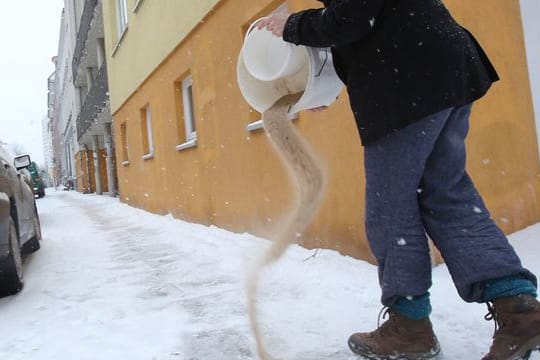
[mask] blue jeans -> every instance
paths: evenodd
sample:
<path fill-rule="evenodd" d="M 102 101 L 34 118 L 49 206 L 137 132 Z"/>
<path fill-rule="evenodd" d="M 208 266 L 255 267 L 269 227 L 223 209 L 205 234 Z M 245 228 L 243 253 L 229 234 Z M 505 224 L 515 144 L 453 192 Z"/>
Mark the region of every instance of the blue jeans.
<path fill-rule="evenodd" d="M 530 280 L 537 286 L 536 277 L 522 266 L 520 260 L 502 232 L 491 219 L 488 211 L 465 169 L 466 150 L 464 141 L 468 131 L 471 105 L 447 109 L 427 117 L 364 148 L 364 157 L 366 180 L 366 231 L 370 246 L 378 262 L 379 278 L 382 294 L 382 303 L 389 307 L 400 297 L 425 295 L 431 286 L 431 262 L 426 232 L 440 251 L 447 265 L 460 296 L 467 302 L 482 302 L 485 281 L 508 276 L 522 276 Z"/>

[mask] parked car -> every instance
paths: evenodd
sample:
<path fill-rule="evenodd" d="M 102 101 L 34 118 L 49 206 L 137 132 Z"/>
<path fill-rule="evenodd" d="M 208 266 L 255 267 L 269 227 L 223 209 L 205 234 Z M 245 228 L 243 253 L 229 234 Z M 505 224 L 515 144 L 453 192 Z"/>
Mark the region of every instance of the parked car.
<path fill-rule="evenodd" d="M 21 290 L 23 286 L 22 254 L 36 251 L 40 248 L 41 232 L 40 224 L 32 186 L 31 178 L 21 172 L 30 167 L 31 159 L 27 154 L 13 159 L 7 151 L 0 146 L 0 278 L 0 296 L 15 294 Z"/>
<path fill-rule="evenodd" d="M 41 198 L 45 196 L 45 184 L 42 177 L 41 178 L 41 173 L 39 168 L 37 164 L 36 164 L 33 160 L 28 168 L 28 172 L 29 171 L 31 176 L 32 186 L 34 193 L 36 197 Z"/>

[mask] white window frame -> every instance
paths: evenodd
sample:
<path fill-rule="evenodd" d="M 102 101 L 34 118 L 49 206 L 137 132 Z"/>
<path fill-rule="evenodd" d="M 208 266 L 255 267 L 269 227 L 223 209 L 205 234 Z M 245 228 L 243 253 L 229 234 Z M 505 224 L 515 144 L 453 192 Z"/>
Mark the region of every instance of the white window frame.
<path fill-rule="evenodd" d="M 182 144 L 176 146 L 176 150 L 182 150 L 189 147 L 196 146 L 197 142 L 197 133 L 195 125 L 194 105 L 193 92 L 193 80 L 191 75 L 183 80 L 181 84 L 182 99 L 186 142 Z"/>
<path fill-rule="evenodd" d="M 127 122 L 123 122 L 120 126 L 121 126 L 120 130 L 121 134 L 120 133 L 121 139 L 122 153 L 122 166 L 126 166 L 130 164 L 129 159 L 129 140 L 127 130 Z M 125 155 L 124 153 L 125 150 Z"/>
<path fill-rule="evenodd" d="M 132 13 L 137 13 L 137 12 L 143 1 L 144 0 L 137 0 L 136 4 L 134 6 L 132 11 L 134 12 Z"/>
<path fill-rule="evenodd" d="M 127 5 L 126 0 L 116 0 L 117 19 L 118 29 L 118 35 L 119 39 L 121 39 L 128 26 L 128 18 Z"/>
<path fill-rule="evenodd" d="M 146 108 L 146 120 L 145 118 L 146 124 L 147 141 L 148 145 L 148 153 L 145 154 L 141 157 L 145 160 L 153 158 L 154 154 L 154 144 L 153 140 L 152 121 L 152 116 L 150 106 L 151 105 L 147 105 Z"/>

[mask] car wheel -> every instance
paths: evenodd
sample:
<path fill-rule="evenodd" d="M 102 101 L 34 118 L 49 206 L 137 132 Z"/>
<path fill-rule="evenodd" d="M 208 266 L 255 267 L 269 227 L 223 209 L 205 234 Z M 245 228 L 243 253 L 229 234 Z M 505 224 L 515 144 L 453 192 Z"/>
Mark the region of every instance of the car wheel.
<path fill-rule="evenodd" d="M 22 248 L 22 253 L 27 254 L 35 252 L 40 249 L 41 231 L 40 223 L 37 211 L 35 208 L 34 213 L 34 236 L 24 244 Z"/>
<path fill-rule="evenodd" d="M 9 235 L 10 253 L 7 258 L 7 259 L 0 263 L 0 295 L 4 296 L 18 293 L 23 287 L 22 256 L 17 233 L 14 222 L 10 217 Z"/>

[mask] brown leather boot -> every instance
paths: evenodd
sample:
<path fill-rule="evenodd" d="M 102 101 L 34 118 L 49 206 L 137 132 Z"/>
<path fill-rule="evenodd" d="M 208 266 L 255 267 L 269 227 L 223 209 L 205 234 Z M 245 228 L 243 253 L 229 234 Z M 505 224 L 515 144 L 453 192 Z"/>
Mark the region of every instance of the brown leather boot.
<path fill-rule="evenodd" d="M 522 294 L 522 295 L 494 300 L 492 304 L 488 303 L 488 307 L 489 313 L 485 316 L 486 320 L 495 320 L 496 326 L 493 343 L 488 354 L 481 360 L 507 360 L 528 359 L 532 351 L 536 349 L 540 349 L 540 304 L 532 295 Z"/>
<path fill-rule="evenodd" d="M 440 351 L 440 347 L 437 339 L 432 329 L 432 325 L 429 318 L 418 320 L 411 320 L 389 309 L 385 311 L 390 315 L 388 320 L 374 331 L 369 333 L 358 333 L 354 334 L 349 338 L 348 345 L 353 352 L 371 360 L 393 360 L 397 359 L 404 360 L 422 360 L 431 359 L 437 356 Z"/>

